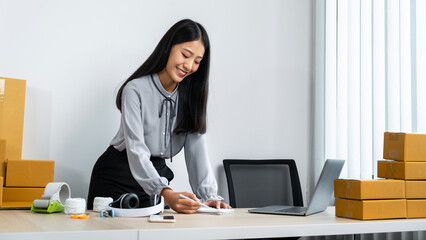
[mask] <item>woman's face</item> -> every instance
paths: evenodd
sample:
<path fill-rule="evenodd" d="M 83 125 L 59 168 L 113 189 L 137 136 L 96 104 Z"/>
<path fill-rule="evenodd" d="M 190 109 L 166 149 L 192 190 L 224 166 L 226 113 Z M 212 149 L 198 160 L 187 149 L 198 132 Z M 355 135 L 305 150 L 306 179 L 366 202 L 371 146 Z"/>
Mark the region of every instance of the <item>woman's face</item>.
<path fill-rule="evenodd" d="M 163 77 L 168 84 L 177 83 L 181 82 L 186 76 L 188 76 L 197 71 L 204 54 L 205 50 L 204 46 L 200 38 L 199 40 L 177 44 L 172 47 L 170 53 L 166 66 L 160 73 L 160 79 Z"/>

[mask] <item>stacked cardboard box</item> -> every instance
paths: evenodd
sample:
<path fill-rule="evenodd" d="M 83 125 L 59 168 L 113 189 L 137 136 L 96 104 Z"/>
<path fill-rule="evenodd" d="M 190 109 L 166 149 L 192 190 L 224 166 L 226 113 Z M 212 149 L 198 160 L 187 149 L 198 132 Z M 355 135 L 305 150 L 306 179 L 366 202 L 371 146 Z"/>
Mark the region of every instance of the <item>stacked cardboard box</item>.
<path fill-rule="evenodd" d="M 403 180 L 358 180 L 336 179 L 334 188 L 336 200 L 335 202 L 336 208 L 336 216 L 365 220 L 378 219 L 405 218 L 406 216 L 405 184 Z"/>
<path fill-rule="evenodd" d="M 30 207 L 34 199 L 40 198 L 44 191 L 46 184 L 53 181 L 54 169 L 54 161 L 21 160 L 23 133 L 25 100 L 26 84 L 25 80 L 6 78 L 0 77 L 0 208 Z"/>
<path fill-rule="evenodd" d="M 383 158 L 389 160 L 378 161 L 378 177 L 392 179 L 400 179 L 405 180 L 406 188 L 407 212 L 407 218 L 415 218 L 426 217 L 426 138 L 426 134 L 400 133 L 394 133 L 386 132 L 384 138 L 384 149 Z"/>
<path fill-rule="evenodd" d="M 378 161 L 378 177 L 387 179 L 371 180 L 351 180 L 339 179 L 335 180 L 336 216 L 366 220 L 371 219 L 410 218 L 415 218 L 426 217 L 426 134 L 391 133 L 387 131 L 384 135 L 384 155 L 385 160 Z"/>

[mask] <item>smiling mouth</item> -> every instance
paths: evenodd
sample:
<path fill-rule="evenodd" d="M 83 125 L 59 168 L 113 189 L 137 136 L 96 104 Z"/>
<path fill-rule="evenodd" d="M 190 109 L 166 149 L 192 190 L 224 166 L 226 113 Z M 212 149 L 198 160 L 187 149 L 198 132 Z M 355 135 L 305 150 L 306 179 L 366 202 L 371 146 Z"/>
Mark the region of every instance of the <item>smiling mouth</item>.
<path fill-rule="evenodd" d="M 178 68 L 177 67 L 177 72 L 180 77 L 183 77 L 187 75 L 187 72 L 184 71 Z"/>

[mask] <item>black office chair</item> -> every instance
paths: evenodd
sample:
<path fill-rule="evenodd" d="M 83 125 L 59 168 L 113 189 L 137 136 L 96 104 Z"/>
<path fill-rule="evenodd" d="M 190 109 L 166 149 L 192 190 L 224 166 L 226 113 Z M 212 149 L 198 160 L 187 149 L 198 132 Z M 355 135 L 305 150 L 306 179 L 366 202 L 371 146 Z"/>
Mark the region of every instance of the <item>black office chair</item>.
<path fill-rule="evenodd" d="M 303 206 L 303 198 L 297 168 L 294 160 L 290 159 L 268 160 L 252 160 L 230 159 L 224 159 L 223 163 L 227 180 L 230 203 L 231 207 L 236 208 L 253 208 L 262 207 L 270 205 L 280 205 Z M 279 238 L 281 239 L 292 240 L 299 239 L 299 237 L 294 237 L 290 238 Z"/>
<path fill-rule="evenodd" d="M 230 203 L 231 207 L 236 208 L 251 208 L 262 207 L 270 205 L 280 205 L 303 206 L 303 198 L 297 168 L 294 160 L 290 159 L 268 160 L 257 160 L 225 159 L 223 163 L 227 180 Z"/>

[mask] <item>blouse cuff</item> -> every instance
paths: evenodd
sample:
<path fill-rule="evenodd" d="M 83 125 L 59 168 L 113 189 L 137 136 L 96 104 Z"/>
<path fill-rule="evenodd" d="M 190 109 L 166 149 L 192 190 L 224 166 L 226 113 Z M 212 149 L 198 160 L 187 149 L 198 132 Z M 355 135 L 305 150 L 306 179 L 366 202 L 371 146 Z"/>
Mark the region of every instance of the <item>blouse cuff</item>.
<path fill-rule="evenodd" d="M 215 194 L 212 194 L 204 196 L 201 198 L 201 202 L 204 202 L 212 200 L 221 201 L 225 200 L 224 199 L 224 198 L 218 195 Z"/>
<path fill-rule="evenodd" d="M 168 188 L 172 190 L 172 189 L 168 184 L 162 183 L 164 184 L 161 184 L 157 186 L 154 188 L 152 193 L 154 194 L 152 195 L 160 195 L 162 191 L 164 188 Z"/>

